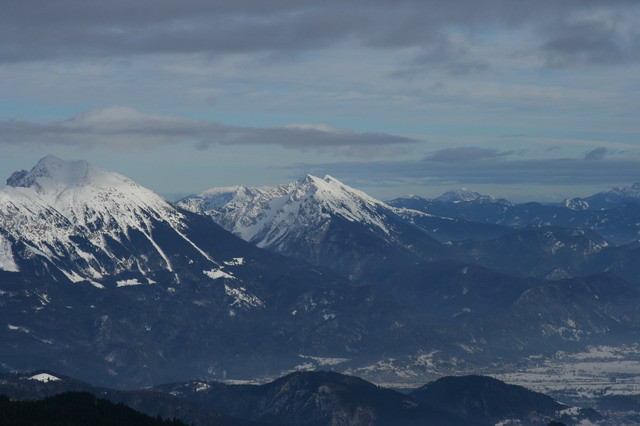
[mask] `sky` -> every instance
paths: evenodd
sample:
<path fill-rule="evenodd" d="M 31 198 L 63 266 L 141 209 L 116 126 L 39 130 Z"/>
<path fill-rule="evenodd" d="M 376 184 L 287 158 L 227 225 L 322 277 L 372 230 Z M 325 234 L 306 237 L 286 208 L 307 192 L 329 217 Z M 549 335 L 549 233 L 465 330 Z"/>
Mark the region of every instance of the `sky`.
<path fill-rule="evenodd" d="M 557 201 L 640 180 L 640 0 L 317 0 L 152 1 L 34 0 L 2 0 L 0 19 L 0 179 L 19 169 L 29 169 L 47 153 L 66 159 L 83 159 L 126 175 L 172 200 L 216 186 L 280 184 L 311 174 L 331 176 L 384 200 L 411 193 L 431 197 L 453 188 L 464 187 L 516 201 Z"/>

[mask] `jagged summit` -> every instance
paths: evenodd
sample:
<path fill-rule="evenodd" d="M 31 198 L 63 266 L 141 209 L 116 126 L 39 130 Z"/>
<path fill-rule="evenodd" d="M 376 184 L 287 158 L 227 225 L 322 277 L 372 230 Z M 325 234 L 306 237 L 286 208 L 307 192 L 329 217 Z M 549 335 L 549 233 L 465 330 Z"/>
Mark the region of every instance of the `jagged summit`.
<path fill-rule="evenodd" d="M 400 216 L 400 211 L 328 175 L 322 178 L 309 174 L 296 181 L 278 186 L 254 188 L 242 187 L 226 192 L 214 189 L 186 198 L 178 203 L 179 207 L 212 217 L 219 225 L 261 248 L 265 248 L 318 265 L 327 266 L 354 279 L 366 273 L 370 274 L 391 257 L 411 261 L 418 251 L 427 259 L 440 249 L 440 244 L 414 225 Z"/>
<path fill-rule="evenodd" d="M 369 196 L 363 192 L 353 188 L 328 175 L 322 178 L 310 174 L 292 183 L 270 187 L 246 187 L 212 188 L 194 196 L 187 197 L 177 203 L 180 207 L 199 213 L 212 215 L 224 227 L 261 247 L 271 246 L 296 229 L 301 232 L 310 226 L 315 226 L 327 219 L 329 215 L 339 216 L 349 221 L 365 223 L 384 233 L 389 233 L 387 228 L 376 209 L 380 207 L 389 208 L 386 204 Z"/>

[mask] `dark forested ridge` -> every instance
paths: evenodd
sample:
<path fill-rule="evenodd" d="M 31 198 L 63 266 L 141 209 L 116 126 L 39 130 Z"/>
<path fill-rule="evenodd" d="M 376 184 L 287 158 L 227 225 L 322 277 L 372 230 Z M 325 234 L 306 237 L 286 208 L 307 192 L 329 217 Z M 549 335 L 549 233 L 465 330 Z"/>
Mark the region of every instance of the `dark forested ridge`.
<path fill-rule="evenodd" d="M 46 426 L 80 426 L 84 425 L 105 426 L 181 426 L 186 424 L 176 419 L 164 420 L 158 417 L 152 417 L 134 410 L 121 403 L 115 403 L 103 398 L 98 398 L 88 392 L 67 392 L 40 400 L 25 400 L 19 401 L 11 400 L 5 395 L 0 396 L 0 424 L 8 426 L 19 425 Z"/>

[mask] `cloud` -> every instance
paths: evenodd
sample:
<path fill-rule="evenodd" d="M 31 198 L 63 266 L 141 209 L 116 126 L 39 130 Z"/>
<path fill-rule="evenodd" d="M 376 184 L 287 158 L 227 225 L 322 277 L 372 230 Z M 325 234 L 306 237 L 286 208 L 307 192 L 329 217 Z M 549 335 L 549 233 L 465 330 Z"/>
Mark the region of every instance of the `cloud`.
<path fill-rule="evenodd" d="M 605 156 L 607 153 L 607 148 L 605 147 L 598 147 L 586 153 L 584 159 L 587 160 L 602 160 Z"/>
<path fill-rule="evenodd" d="M 623 14 L 602 11 L 573 19 L 569 18 L 562 21 L 553 26 L 547 26 L 546 30 L 548 37 L 541 47 L 548 65 L 559 68 L 580 65 L 606 65 L 636 62 L 640 61 L 640 31 L 638 27 L 640 23 L 640 15 L 636 8 L 635 13 Z"/>
<path fill-rule="evenodd" d="M 137 146 L 153 146 L 191 143 L 202 150 L 216 144 L 229 145 L 274 145 L 290 149 L 326 151 L 349 156 L 370 158 L 383 153 L 387 155 L 402 152 L 403 145 L 418 142 L 411 138 L 379 132 L 360 133 L 345 129 L 336 129 L 326 125 L 298 124 L 268 128 L 233 126 L 211 121 L 186 119 L 182 117 L 145 114 L 134 109 L 123 107 L 112 107 L 82 113 L 66 120 L 44 123 L 37 123 L 15 120 L 0 122 L 0 144 L 20 144 L 98 146 L 114 147 L 119 149 Z"/>
<path fill-rule="evenodd" d="M 477 147 L 461 147 L 457 148 L 446 148 L 438 151 L 425 157 L 424 161 L 451 163 L 455 163 L 480 160 L 481 159 L 493 159 L 509 155 L 513 153 L 512 151 L 504 152 L 500 152 L 494 149 L 488 149 Z"/>
<path fill-rule="evenodd" d="M 416 48 L 419 52 L 415 60 L 425 68 L 430 64 L 443 64 L 454 72 L 464 73 L 487 66 L 485 61 L 472 58 L 465 43 L 451 43 L 451 33 L 461 34 L 466 42 L 477 40 L 479 34 L 503 31 L 529 31 L 541 40 L 541 49 L 552 56 L 551 61 L 569 63 L 574 56 L 584 57 L 584 61 L 596 63 L 612 58 L 616 60 L 636 58 L 629 49 L 614 49 L 613 55 L 603 55 L 608 47 L 622 45 L 625 39 L 638 35 L 637 26 L 629 25 L 630 34 L 605 29 L 582 43 L 580 37 L 589 33 L 577 24 L 567 27 L 580 16 L 603 12 L 633 17 L 638 9 L 638 1 L 582 0 L 542 0 L 526 2 L 507 0 L 408 0 L 386 1 L 333 0 L 284 2 L 275 0 L 241 0 L 222 2 L 195 0 L 112 1 L 85 0 L 37 1 L 28 2 L 4 2 L 0 22 L 0 62 L 82 58 L 125 57 L 142 54 L 197 54 L 213 55 L 243 53 L 264 53 L 284 56 L 338 46 L 355 46 L 378 49 Z M 549 27 L 557 34 L 548 40 Z"/>
<path fill-rule="evenodd" d="M 505 185 L 529 185 L 533 184 L 550 185 L 594 185 L 615 184 L 638 181 L 640 177 L 640 157 L 603 157 L 599 158 L 597 168 L 590 159 L 564 158 L 511 160 L 497 157 L 493 158 L 487 157 L 473 161 L 451 162 L 429 161 L 402 161 L 346 162 L 318 165 L 299 165 L 292 168 L 296 173 L 309 172 L 320 174 L 332 174 L 341 178 L 376 185 L 383 183 L 400 182 L 424 185 L 467 185 L 482 184 Z M 601 154 L 603 150 L 596 149 Z"/>

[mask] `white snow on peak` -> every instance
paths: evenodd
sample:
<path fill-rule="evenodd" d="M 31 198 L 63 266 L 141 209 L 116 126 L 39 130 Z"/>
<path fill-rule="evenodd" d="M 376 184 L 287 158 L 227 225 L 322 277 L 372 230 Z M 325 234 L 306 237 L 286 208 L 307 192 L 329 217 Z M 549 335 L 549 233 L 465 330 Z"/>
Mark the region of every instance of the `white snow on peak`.
<path fill-rule="evenodd" d="M 84 161 L 76 161 L 70 162 L 64 161 L 54 156 L 48 155 L 40 160 L 29 172 L 25 171 L 17 172 L 10 177 L 7 182 L 8 186 L 21 187 L 28 187 L 36 189 L 42 193 L 48 192 L 54 196 L 60 191 L 70 186 L 80 186 L 88 184 L 92 181 L 99 181 L 104 175 L 101 170 L 94 167 Z"/>
<path fill-rule="evenodd" d="M 252 242 L 261 247 L 276 247 L 282 244 L 292 235 L 301 235 L 310 228 L 320 226 L 334 216 L 340 217 L 349 221 L 362 223 L 371 228 L 385 234 L 389 234 L 385 215 L 394 211 L 391 207 L 361 191 L 348 186 L 333 177 L 328 175 L 323 178 L 311 175 L 305 177 L 292 183 L 270 187 L 233 187 L 228 192 L 221 188 L 214 188 L 179 202 L 179 206 L 188 210 L 211 215 L 219 224 L 244 239 Z M 220 202 L 221 193 L 226 195 L 226 201 Z"/>
<path fill-rule="evenodd" d="M 41 373 L 30 377 L 29 376 L 29 380 L 34 380 L 42 382 L 47 383 L 47 382 L 60 381 L 61 379 L 55 376 L 45 373 Z"/>
<path fill-rule="evenodd" d="M 47 156 L 40 160 L 32 170 L 14 173 L 7 181 L 7 186 L 1 190 L 5 197 L 11 197 L 23 202 L 39 203 L 54 209 L 75 225 L 91 228 L 100 220 L 107 224 L 114 223 L 123 227 L 138 226 L 141 212 L 149 212 L 158 219 L 165 219 L 173 223 L 179 221 L 180 216 L 164 199 L 153 192 L 140 186 L 123 175 L 92 165 L 84 161 L 65 161 L 53 156 Z"/>
<path fill-rule="evenodd" d="M 165 222 L 186 239 L 180 230 L 184 228 L 184 216 L 160 196 L 122 175 L 90 164 L 84 161 L 65 161 L 53 156 L 47 156 L 42 159 L 29 171 L 16 172 L 8 179 L 5 187 L 0 188 L 0 228 L 6 236 L 0 241 L 0 269 L 15 269 L 6 241 L 19 242 L 34 256 L 43 256 L 74 281 L 88 280 L 95 282 L 107 275 L 133 270 L 141 272 L 140 265 L 118 257 L 116 253 L 111 252 L 107 241 L 114 241 L 126 244 L 132 231 L 139 231 L 164 260 L 166 269 L 173 271 L 170 260 L 155 241 L 153 235 L 154 223 Z M 64 262 L 78 266 L 70 272 Z M 87 238 L 89 245 L 77 241 Z"/>

